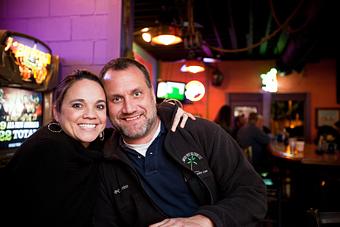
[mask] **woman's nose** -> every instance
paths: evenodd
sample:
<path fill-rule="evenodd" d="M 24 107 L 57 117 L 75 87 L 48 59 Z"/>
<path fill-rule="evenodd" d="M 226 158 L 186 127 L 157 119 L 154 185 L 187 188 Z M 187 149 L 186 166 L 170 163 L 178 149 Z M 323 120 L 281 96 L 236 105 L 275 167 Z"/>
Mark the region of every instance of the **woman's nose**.
<path fill-rule="evenodd" d="M 93 108 L 86 108 L 83 114 L 83 117 L 86 118 L 95 118 L 97 117 L 96 112 Z"/>

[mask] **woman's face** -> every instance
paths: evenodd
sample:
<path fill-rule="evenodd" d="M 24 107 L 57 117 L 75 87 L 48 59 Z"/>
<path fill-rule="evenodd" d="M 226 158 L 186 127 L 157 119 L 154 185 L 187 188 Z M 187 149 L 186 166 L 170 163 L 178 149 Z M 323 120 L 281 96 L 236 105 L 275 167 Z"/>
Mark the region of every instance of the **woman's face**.
<path fill-rule="evenodd" d="M 87 79 L 83 79 L 78 81 L 74 82 L 65 94 L 61 107 L 61 112 L 59 113 L 54 107 L 54 115 L 56 120 L 60 123 L 61 127 L 66 134 L 79 141 L 86 147 L 88 146 L 90 142 L 94 141 L 104 129 L 106 124 L 106 97 L 103 89 L 97 82 Z"/>

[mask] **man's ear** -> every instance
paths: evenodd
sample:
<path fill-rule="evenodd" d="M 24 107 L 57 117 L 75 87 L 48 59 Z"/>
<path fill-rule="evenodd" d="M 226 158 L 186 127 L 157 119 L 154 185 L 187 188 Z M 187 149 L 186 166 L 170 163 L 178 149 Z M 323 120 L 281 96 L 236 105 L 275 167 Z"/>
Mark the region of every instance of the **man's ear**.
<path fill-rule="evenodd" d="M 155 94 L 153 86 L 151 86 L 150 90 L 154 103 L 157 103 L 156 94 Z"/>

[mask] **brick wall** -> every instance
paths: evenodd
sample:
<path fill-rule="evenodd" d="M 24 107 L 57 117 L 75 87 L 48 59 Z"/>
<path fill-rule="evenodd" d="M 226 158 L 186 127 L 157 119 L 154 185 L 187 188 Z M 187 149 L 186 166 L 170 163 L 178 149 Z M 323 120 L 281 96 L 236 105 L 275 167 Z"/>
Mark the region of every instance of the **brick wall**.
<path fill-rule="evenodd" d="M 63 77 L 71 72 L 75 69 L 86 69 L 98 73 L 103 65 L 110 59 L 119 56 L 120 48 L 121 12 L 122 5 L 121 0 L 16 0 L 0 0 L 0 29 L 15 31 L 29 35 L 37 38 L 49 45 L 52 50 L 54 55 L 59 55 L 61 62 L 60 75 Z"/>

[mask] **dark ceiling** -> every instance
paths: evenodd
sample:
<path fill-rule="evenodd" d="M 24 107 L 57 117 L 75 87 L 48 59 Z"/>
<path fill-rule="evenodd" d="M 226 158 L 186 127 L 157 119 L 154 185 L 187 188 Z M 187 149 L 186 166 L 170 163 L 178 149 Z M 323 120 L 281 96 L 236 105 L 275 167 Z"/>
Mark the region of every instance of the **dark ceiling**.
<path fill-rule="evenodd" d="M 189 50 L 194 51 L 197 57 L 211 57 L 223 60 L 254 59 L 258 60 L 263 59 L 267 60 L 274 59 L 284 68 L 296 70 L 301 69 L 306 62 L 313 62 L 325 58 L 336 58 L 337 54 L 338 40 L 336 35 L 339 24 L 337 8 L 334 0 L 222 0 L 218 1 L 210 0 L 133 0 L 134 16 L 134 41 L 159 61 L 175 61 L 187 58 Z M 188 25 L 192 20 L 195 24 L 194 28 L 201 36 L 200 42 L 188 47 L 181 43 L 174 46 L 156 46 L 143 42 L 137 32 L 142 28 L 152 26 L 158 23 L 173 23 L 181 27 L 184 34 L 188 32 Z"/>

